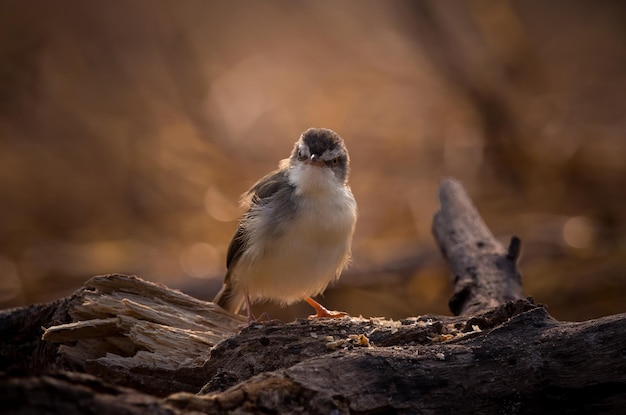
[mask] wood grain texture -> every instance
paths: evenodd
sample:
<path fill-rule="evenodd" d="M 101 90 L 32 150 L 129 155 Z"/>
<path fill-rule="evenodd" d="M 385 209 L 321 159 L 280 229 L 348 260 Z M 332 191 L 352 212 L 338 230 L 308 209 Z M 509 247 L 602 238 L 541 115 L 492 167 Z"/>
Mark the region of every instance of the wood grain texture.
<path fill-rule="evenodd" d="M 46 328 L 42 337 L 45 342 L 61 342 L 58 352 L 65 360 L 65 366 L 87 372 L 114 383 L 131 387 L 140 387 L 147 392 L 162 396 L 174 390 L 195 391 L 204 384 L 186 375 L 189 371 L 199 368 L 209 356 L 209 352 L 215 344 L 237 333 L 239 327 L 245 323 L 245 319 L 227 312 L 212 303 L 199 300 L 160 284 L 151 283 L 140 278 L 117 274 L 91 278 L 83 288 L 75 293 L 67 306 L 67 313 L 75 321 Z"/>

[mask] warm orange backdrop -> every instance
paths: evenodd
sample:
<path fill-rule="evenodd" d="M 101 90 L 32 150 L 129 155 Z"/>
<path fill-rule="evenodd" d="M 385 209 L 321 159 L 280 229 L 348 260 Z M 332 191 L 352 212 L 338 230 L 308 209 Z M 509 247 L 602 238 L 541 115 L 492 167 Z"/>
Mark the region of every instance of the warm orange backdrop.
<path fill-rule="evenodd" d="M 431 217 L 437 208 L 436 189 L 441 176 L 452 175 L 463 181 L 494 233 L 505 242 L 513 233 L 523 240 L 522 268 L 526 293 L 549 305 L 551 314 L 561 319 L 582 319 L 626 311 L 626 29 L 626 3 L 603 1 L 365 1 L 139 1 L 111 2 L 3 0 L 0 4 L 0 308 L 45 301 L 69 294 L 92 275 L 115 272 L 133 273 L 210 300 L 222 281 L 225 251 L 236 225 L 238 195 L 287 156 L 300 132 L 311 126 L 333 128 L 345 138 L 352 157 L 352 187 L 361 211 L 354 246 L 353 267 L 321 302 L 356 315 L 400 317 L 426 313 L 449 313 L 446 306 L 450 292 L 446 269 L 430 235 Z M 281 311 L 262 305 L 273 316 L 289 319 L 309 313 L 305 306 Z"/>

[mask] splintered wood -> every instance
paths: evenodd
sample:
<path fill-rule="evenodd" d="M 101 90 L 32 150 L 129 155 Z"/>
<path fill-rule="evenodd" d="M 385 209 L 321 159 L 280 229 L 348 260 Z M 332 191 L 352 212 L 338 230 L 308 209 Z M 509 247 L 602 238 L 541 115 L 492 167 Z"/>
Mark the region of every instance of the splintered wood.
<path fill-rule="evenodd" d="M 115 274 L 95 277 L 88 281 L 83 288 L 73 295 L 68 311 L 74 322 L 45 328 L 43 340 L 61 343 L 76 343 L 72 346 L 62 344 L 58 351 L 72 364 L 82 366 L 88 361 L 107 366 L 128 368 L 139 367 L 171 370 L 200 364 L 207 359 L 210 349 L 218 342 L 236 333 L 239 327 L 245 322 L 244 318 L 229 313 L 212 303 L 199 300 L 159 284 L 148 282 L 136 277 Z"/>

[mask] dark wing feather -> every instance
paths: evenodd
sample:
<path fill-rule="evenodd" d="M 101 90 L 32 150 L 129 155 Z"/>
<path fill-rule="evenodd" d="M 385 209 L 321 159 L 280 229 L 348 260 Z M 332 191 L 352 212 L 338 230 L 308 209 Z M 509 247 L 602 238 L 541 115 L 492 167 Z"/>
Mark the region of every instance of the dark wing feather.
<path fill-rule="evenodd" d="M 278 170 L 265 176 L 249 189 L 243 197 L 249 204 L 249 208 L 244 217 L 256 206 L 265 204 L 277 192 L 288 183 L 285 170 Z M 244 227 L 241 220 L 239 225 L 235 234 L 232 239 L 228 248 L 227 254 L 226 265 L 228 269 L 235 264 L 242 254 L 245 248 L 245 241 L 246 237 Z"/>
<path fill-rule="evenodd" d="M 255 205 L 263 204 L 282 188 L 283 188 L 289 185 L 286 170 L 277 170 L 265 176 L 256 183 L 246 194 L 248 198 L 250 198 L 251 207 Z"/>
<path fill-rule="evenodd" d="M 227 269 L 230 269 L 231 265 L 240 257 L 243 251 L 244 243 L 244 235 L 243 226 L 239 225 L 229 245 L 227 253 L 226 264 Z"/>
<path fill-rule="evenodd" d="M 228 247 L 226 262 L 227 270 L 223 287 L 214 300 L 215 303 L 232 312 L 237 313 L 243 304 L 244 300 L 243 293 L 235 291 L 230 281 L 231 272 L 239 259 L 245 250 L 248 237 L 245 227 L 245 221 L 252 214 L 252 210 L 269 202 L 277 193 L 287 191 L 291 185 L 288 180 L 286 171 L 282 170 L 278 170 L 267 175 L 261 179 L 245 194 L 243 199 L 248 205 L 248 210 L 244 215 Z"/>

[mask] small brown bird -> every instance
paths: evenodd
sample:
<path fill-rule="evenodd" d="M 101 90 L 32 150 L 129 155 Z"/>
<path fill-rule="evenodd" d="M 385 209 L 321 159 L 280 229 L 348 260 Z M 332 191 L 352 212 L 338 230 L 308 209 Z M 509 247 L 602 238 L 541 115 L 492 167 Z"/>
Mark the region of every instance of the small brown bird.
<path fill-rule="evenodd" d="M 346 313 L 328 310 L 310 297 L 323 292 L 331 281 L 337 280 L 350 259 L 351 243 L 357 217 L 357 204 L 347 183 L 349 170 L 349 155 L 342 138 L 331 129 L 311 128 L 304 132 L 296 143 L 290 157 L 281 161 L 278 169 L 262 178 L 243 195 L 242 204 L 247 207 L 228 249 L 226 264 L 227 270 L 224 285 L 213 301 L 225 309 L 237 313 L 245 303 L 249 322 L 255 320 L 250 308 L 252 302 L 267 299 L 286 305 L 305 299 L 316 311 L 315 317 L 343 317 Z"/>

